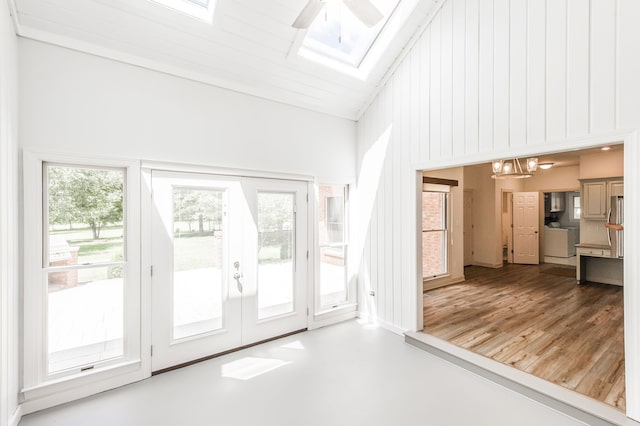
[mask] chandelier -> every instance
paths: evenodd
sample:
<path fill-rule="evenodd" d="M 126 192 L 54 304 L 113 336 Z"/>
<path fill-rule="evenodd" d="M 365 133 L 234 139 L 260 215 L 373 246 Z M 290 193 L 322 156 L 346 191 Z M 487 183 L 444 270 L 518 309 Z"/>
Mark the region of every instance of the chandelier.
<path fill-rule="evenodd" d="M 526 170 L 521 166 L 521 162 L 517 157 L 512 159 L 502 160 L 497 160 L 492 162 L 493 179 L 522 178 L 527 178 L 531 177 L 538 167 L 538 158 L 526 158 Z"/>

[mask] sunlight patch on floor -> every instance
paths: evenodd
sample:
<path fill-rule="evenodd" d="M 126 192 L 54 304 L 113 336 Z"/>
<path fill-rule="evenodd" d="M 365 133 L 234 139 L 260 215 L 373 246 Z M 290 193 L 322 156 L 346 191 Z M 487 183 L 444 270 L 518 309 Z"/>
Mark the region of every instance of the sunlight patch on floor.
<path fill-rule="evenodd" d="M 247 357 L 225 364 L 221 366 L 222 377 L 232 378 L 240 380 L 248 380 L 274 370 L 285 365 L 289 364 L 289 362 L 277 359 L 258 358 L 250 357 Z"/>
<path fill-rule="evenodd" d="M 300 350 L 304 350 L 305 348 L 301 341 L 298 340 L 282 345 L 281 348 L 291 349 Z"/>

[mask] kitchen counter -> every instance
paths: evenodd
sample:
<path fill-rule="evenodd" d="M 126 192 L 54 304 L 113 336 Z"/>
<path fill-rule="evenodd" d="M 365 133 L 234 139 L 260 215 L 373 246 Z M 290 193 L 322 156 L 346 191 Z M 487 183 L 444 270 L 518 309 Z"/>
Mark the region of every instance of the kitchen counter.
<path fill-rule="evenodd" d="M 623 286 L 623 260 L 620 258 L 611 258 L 611 249 L 609 245 L 589 243 L 580 243 L 576 245 L 576 279 L 579 284 L 587 281 Z"/>
<path fill-rule="evenodd" d="M 600 244 L 586 243 L 580 243 L 575 245 L 576 248 L 592 248 L 596 249 L 609 250 L 611 246 L 607 245 Z"/>

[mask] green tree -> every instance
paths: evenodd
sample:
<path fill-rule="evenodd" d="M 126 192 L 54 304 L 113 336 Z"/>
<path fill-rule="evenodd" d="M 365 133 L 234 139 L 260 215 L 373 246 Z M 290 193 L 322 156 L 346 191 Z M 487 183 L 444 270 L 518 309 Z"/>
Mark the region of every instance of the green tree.
<path fill-rule="evenodd" d="M 286 257 L 289 249 L 292 228 L 294 219 L 293 212 L 294 199 L 292 194 L 282 193 L 258 193 L 258 246 L 259 252 L 263 247 L 278 246 L 284 251 L 282 255 Z"/>
<path fill-rule="evenodd" d="M 91 228 L 94 239 L 99 239 L 101 230 L 106 224 L 121 222 L 123 218 L 123 194 L 124 172 L 113 170 L 92 169 L 58 166 L 49 166 L 48 170 L 49 192 L 49 224 L 67 224 L 75 222 L 86 224 Z"/>
<path fill-rule="evenodd" d="M 174 188 L 174 222 L 187 222 L 190 231 L 192 231 L 192 222 L 198 221 L 198 232 L 204 232 L 204 222 L 211 222 L 220 223 L 222 220 L 222 195 L 221 191 L 201 190 L 186 188 Z"/>

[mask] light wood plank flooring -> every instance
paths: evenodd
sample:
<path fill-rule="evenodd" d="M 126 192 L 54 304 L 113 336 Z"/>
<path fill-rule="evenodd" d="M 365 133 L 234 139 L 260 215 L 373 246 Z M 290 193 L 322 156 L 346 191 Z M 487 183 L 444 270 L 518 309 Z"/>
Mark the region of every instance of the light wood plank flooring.
<path fill-rule="evenodd" d="M 625 400 L 623 326 L 623 287 L 592 283 L 577 285 L 571 268 L 548 264 L 544 265 L 506 265 L 501 269 L 465 267 L 466 282 L 428 291 L 424 295 L 424 332 L 480 354 L 624 410 Z"/>

